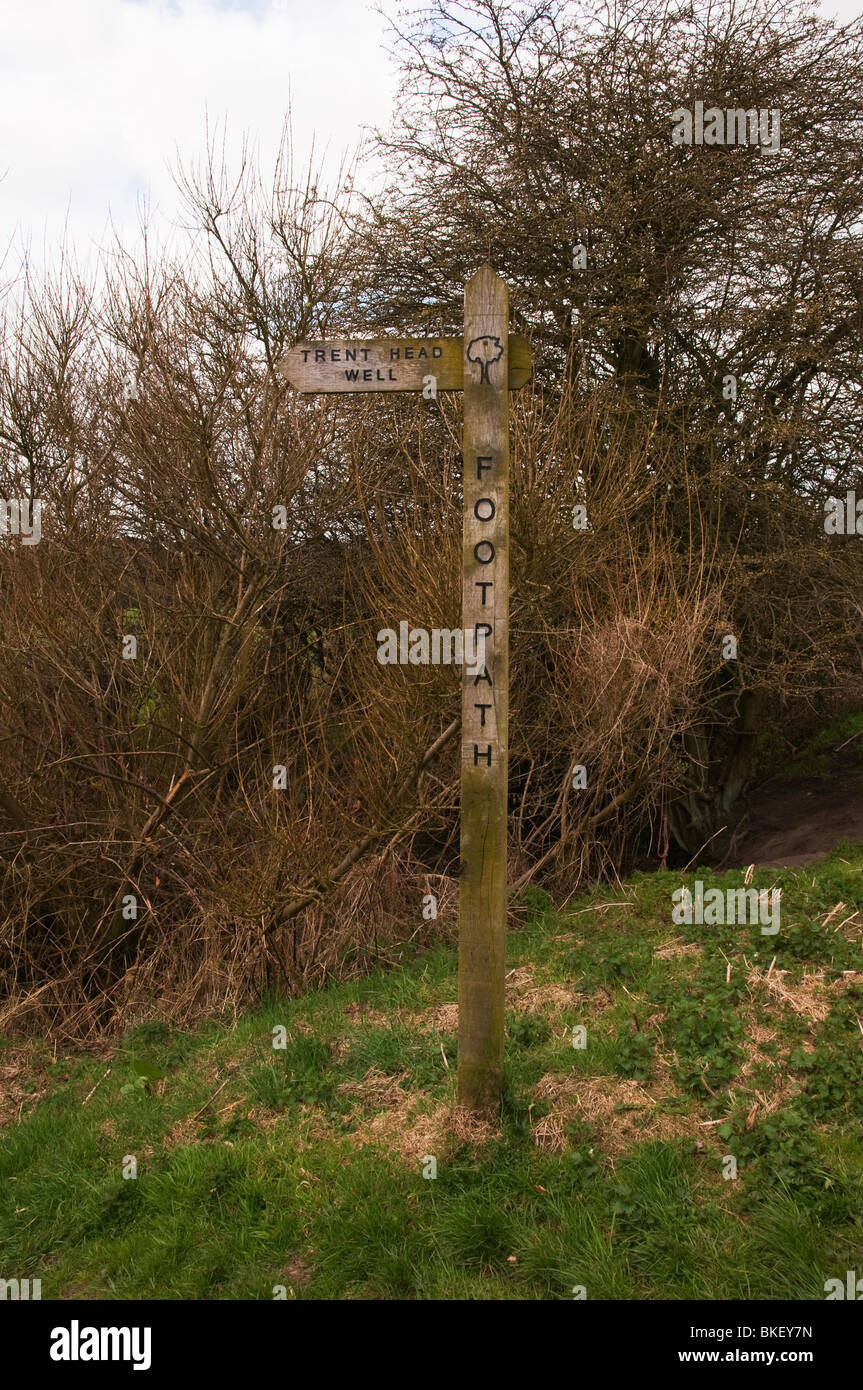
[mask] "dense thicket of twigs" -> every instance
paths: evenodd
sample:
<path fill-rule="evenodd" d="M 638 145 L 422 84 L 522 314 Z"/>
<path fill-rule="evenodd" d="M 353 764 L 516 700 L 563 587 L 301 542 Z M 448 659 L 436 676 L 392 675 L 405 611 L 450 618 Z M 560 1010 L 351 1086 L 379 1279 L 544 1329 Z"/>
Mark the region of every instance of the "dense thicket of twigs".
<path fill-rule="evenodd" d="M 1 1027 L 50 1027 L 76 1038 L 155 1009 L 172 1017 L 243 1004 L 266 984 L 295 991 L 452 927 L 457 881 L 459 672 L 451 667 L 379 665 L 375 636 L 382 627 L 458 627 L 461 517 L 458 397 L 300 398 L 276 374 L 276 359 L 297 339 L 388 330 L 458 332 L 462 282 L 487 257 L 512 285 L 514 326 L 534 340 L 536 381 L 513 399 L 512 559 L 511 880 L 571 892 L 584 877 L 699 849 L 720 829 L 759 757 L 777 756 L 806 722 L 860 696 L 862 538 L 824 535 L 826 496 L 863 485 L 860 454 L 863 308 L 862 37 L 778 8 L 678 12 L 653 2 L 587 18 L 575 5 L 445 1 L 403 22 L 401 119 L 381 141 L 397 177 L 373 206 L 344 181 L 328 193 L 292 168 L 287 145 L 269 194 L 250 161 L 234 172 L 212 160 L 182 179 L 190 244 L 180 253 L 113 251 L 93 284 L 72 270 L 9 289 L 0 380 L 0 497 L 44 499 L 43 542 L 0 541 L 0 894 Z M 708 105 L 781 108 L 783 150 L 681 149 L 670 144 L 671 111 L 698 98 Z M 422 918 L 427 892 L 439 897 L 438 921 Z M 571 268 L 576 242 L 589 248 L 586 269 Z M 590 529 L 573 528 L 574 505 L 586 506 Z M 727 634 L 737 637 L 738 660 L 721 659 Z M 588 769 L 587 788 L 573 790 L 574 765 Z M 738 378 L 736 403 L 721 391 L 728 373 Z"/>

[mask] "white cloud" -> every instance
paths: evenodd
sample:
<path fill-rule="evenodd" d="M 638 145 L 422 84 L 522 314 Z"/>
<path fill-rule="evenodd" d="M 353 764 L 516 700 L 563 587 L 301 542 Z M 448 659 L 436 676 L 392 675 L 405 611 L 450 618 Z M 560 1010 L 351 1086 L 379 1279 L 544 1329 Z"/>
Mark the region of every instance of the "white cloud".
<path fill-rule="evenodd" d="M 169 171 L 178 153 L 187 164 L 203 153 L 205 120 L 213 130 L 228 119 L 228 150 L 238 150 L 244 132 L 258 138 L 263 170 L 269 171 L 288 102 L 292 97 L 296 150 L 301 159 L 312 146 L 330 148 L 329 169 L 360 140 L 362 125 L 388 124 L 395 88 L 395 71 L 383 47 L 386 25 L 367 0 L 24 0 L 4 5 L 0 54 L 0 255 L 10 240 L 17 246 L 32 239 L 35 260 L 48 259 L 60 241 L 68 215 L 69 236 L 81 261 L 107 234 L 108 214 L 127 236 L 137 227 L 136 202 L 143 195 L 166 223 L 177 217 L 180 202 Z M 825 0 L 821 12 L 847 22 L 860 13 L 861 0 Z"/>
<path fill-rule="evenodd" d="M 844 25 L 861 17 L 861 7 L 860 0 L 823 0 L 819 7 L 820 13 L 824 18 L 834 18 Z"/>
<path fill-rule="evenodd" d="M 186 164 L 203 153 L 207 119 L 212 129 L 227 119 L 228 149 L 238 150 L 244 132 L 258 139 L 263 169 L 268 171 L 291 97 L 297 154 L 330 144 L 330 166 L 360 141 L 362 124 L 387 124 L 395 77 L 382 45 L 385 23 L 361 0 L 248 0 L 245 5 L 202 0 L 29 0 L 25 4 L 4 6 L 0 71 L 0 175 L 0 248 L 32 238 L 35 259 L 58 244 L 68 214 L 69 236 L 80 257 L 105 237 L 108 213 L 123 231 L 135 231 L 137 197 L 145 194 L 154 210 L 171 221 L 180 204 L 170 171 L 178 153 Z"/>

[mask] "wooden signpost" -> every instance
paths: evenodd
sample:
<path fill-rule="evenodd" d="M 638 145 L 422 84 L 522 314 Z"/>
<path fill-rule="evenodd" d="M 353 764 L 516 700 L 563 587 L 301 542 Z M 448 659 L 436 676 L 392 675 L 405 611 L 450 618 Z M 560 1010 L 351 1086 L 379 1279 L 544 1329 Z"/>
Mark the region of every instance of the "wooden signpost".
<path fill-rule="evenodd" d="M 408 339 L 385 338 L 375 340 L 300 342 L 279 361 L 279 371 L 302 393 L 331 393 L 381 391 L 419 392 L 424 389 L 425 379 L 434 375 L 436 390 L 464 390 L 465 367 L 463 339 L 457 338 Z M 517 389 L 527 383 L 531 375 L 531 353 L 527 340 L 518 335 L 509 335 L 509 389 Z"/>
<path fill-rule="evenodd" d="M 506 913 L 508 760 L 509 459 L 508 324 L 508 286 L 488 267 L 482 267 L 465 286 L 463 482 L 464 506 L 462 584 L 463 627 L 485 637 L 485 665 L 475 677 L 463 668 L 461 773 L 461 872 L 459 906 L 459 1014 L 458 1103 L 478 1113 L 492 1112 L 499 1106 L 503 1066 Z"/>
<path fill-rule="evenodd" d="M 432 378 L 435 390 L 464 391 L 463 468 L 463 628 L 484 642 L 484 663 L 478 670 L 466 663 L 462 667 L 461 846 L 459 921 L 459 1018 L 458 1103 L 475 1112 L 491 1114 L 499 1108 L 503 1065 L 507 834 L 509 534 L 509 391 L 524 385 L 531 376 L 531 353 L 525 339 L 509 334 L 508 288 L 489 266 L 482 266 L 465 286 L 464 338 L 345 340 L 297 343 L 278 363 L 283 376 L 301 392 L 426 391 Z"/>

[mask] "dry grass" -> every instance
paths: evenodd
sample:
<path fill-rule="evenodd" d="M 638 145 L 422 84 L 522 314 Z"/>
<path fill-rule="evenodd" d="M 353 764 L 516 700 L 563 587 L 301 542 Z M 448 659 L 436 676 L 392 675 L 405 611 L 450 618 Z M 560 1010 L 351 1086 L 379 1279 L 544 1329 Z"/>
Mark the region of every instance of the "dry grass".
<path fill-rule="evenodd" d="M 531 1014 L 539 1014 L 558 1015 L 565 1011 L 571 1012 L 577 1002 L 578 997 L 574 990 L 558 982 L 552 981 L 523 991 L 511 1001 L 514 1008 L 520 1012 Z"/>
<path fill-rule="evenodd" d="M 568 1146 L 564 1127 L 579 1120 L 590 1125 L 603 1152 L 612 1158 L 622 1155 L 637 1142 L 648 1140 L 667 1140 L 683 1136 L 702 1137 L 698 1113 L 683 1114 L 663 1109 L 661 1103 L 673 1094 L 662 1079 L 646 1084 L 613 1076 L 567 1077 L 549 1073 L 538 1082 L 532 1093 L 535 1101 L 549 1101 L 551 1106 L 549 1113 L 537 1120 L 533 1127 L 534 1143 L 557 1153 Z"/>
<path fill-rule="evenodd" d="M 373 1008 L 366 1004 L 350 1003 L 342 1010 L 343 1014 L 352 1025 L 364 1024 L 373 1028 L 389 1026 L 394 1016 Z"/>
<path fill-rule="evenodd" d="M 177 1120 L 170 1130 L 163 1139 L 163 1143 L 166 1148 L 187 1146 L 196 1143 L 202 1142 L 199 1124 L 189 1115 Z"/>
<path fill-rule="evenodd" d="M 653 955 L 655 959 L 663 959 L 672 960 L 687 957 L 697 957 L 701 955 L 703 949 L 699 943 L 686 943 L 679 941 L 672 941 L 654 949 Z"/>
<path fill-rule="evenodd" d="M 46 1092 L 32 1089 L 32 1059 L 27 1056 L 27 1050 L 23 1049 L 12 1053 L 7 1053 L 4 1064 L 0 1066 L 0 1127 L 17 1119 L 26 1100 L 30 1098 L 34 1101 Z M 29 1089 L 24 1089 L 26 1081 Z"/>
<path fill-rule="evenodd" d="M 395 1105 L 377 1114 L 354 1131 L 350 1141 L 358 1147 L 374 1144 L 382 1145 L 406 1163 L 415 1165 L 428 1155 L 436 1157 L 439 1162 L 450 1156 L 462 1145 L 468 1144 L 478 1152 L 494 1137 L 500 1137 L 500 1130 L 495 1126 L 450 1103 L 440 1104 L 429 1110 L 422 1109 L 429 1103 L 426 1094 L 419 1092 L 412 1095 L 403 1095 Z"/>
<path fill-rule="evenodd" d="M 747 1014 L 744 1034 L 740 1040 L 744 1055 L 738 1075 L 729 1092 L 730 1098 L 736 1099 L 739 1091 L 756 1097 L 747 1115 L 746 1130 L 751 1129 L 758 1115 L 774 1113 L 792 1100 L 801 1091 L 802 1083 L 798 1077 L 789 1075 L 782 1056 L 776 1057 L 762 1051 L 762 1047 L 778 1038 L 778 1030 L 757 1023 Z M 759 1074 L 758 1088 L 752 1083 L 755 1074 Z"/>
<path fill-rule="evenodd" d="M 399 1018 L 405 1025 L 422 1033 L 441 1034 L 456 1032 L 458 1028 L 459 1007 L 456 1002 L 435 1005 L 421 1012 L 406 1012 Z"/>
<path fill-rule="evenodd" d="M 827 1018 L 837 998 L 852 984 L 862 982 L 863 974 L 854 971 L 840 976 L 828 977 L 823 969 L 806 972 L 799 980 L 789 980 L 790 971 L 771 969 L 756 968 L 751 969 L 747 978 L 747 983 L 751 991 L 759 996 L 759 1011 L 773 1007 L 786 1009 L 814 1024 L 822 1022 Z"/>
<path fill-rule="evenodd" d="M 406 1078 L 407 1072 L 396 1076 L 385 1074 L 373 1065 L 361 1080 L 341 1083 L 337 1088 L 339 1093 L 357 1101 L 363 1108 L 373 1105 L 382 1110 L 398 1105 L 405 1095 L 401 1084 Z"/>
<path fill-rule="evenodd" d="M 293 1296 L 296 1289 L 305 1287 L 309 1283 L 314 1272 L 314 1267 L 301 1256 L 295 1255 L 289 1261 L 279 1272 L 285 1281 L 287 1292 Z"/>

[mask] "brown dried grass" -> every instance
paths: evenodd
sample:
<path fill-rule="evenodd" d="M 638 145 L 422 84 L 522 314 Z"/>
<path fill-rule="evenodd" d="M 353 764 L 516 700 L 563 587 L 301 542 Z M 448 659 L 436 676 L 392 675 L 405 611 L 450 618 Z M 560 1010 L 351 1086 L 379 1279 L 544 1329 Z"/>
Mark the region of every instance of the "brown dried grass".
<path fill-rule="evenodd" d="M 863 982 L 863 974 L 856 972 L 830 977 L 823 969 L 807 971 L 797 980 L 789 978 L 791 971 L 755 967 L 748 972 L 747 983 L 761 1010 L 775 1008 L 786 1009 L 814 1024 L 822 1022 L 827 1018 L 836 1000 L 851 984 Z M 753 1018 L 751 1009 L 747 1014 L 750 1028 Z"/>
<path fill-rule="evenodd" d="M 611 1076 L 564 1077 L 550 1073 L 543 1077 L 532 1090 L 535 1101 L 548 1101 L 551 1106 L 549 1113 L 539 1118 L 532 1127 L 535 1144 L 559 1152 L 567 1147 L 565 1125 L 581 1120 L 590 1125 L 603 1152 L 612 1158 L 619 1157 L 639 1141 L 677 1138 L 683 1136 L 702 1137 L 697 1109 L 690 1114 L 662 1110 L 661 1102 L 674 1094 L 661 1080 L 643 1084 L 634 1080 Z"/>
<path fill-rule="evenodd" d="M 439 1162 L 451 1156 L 461 1146 L 468 1143 L 478 1154 L 493 1137 L 500 1137 L 499 1127 L 449 1102 L 441 1103 L 427 1110 L 428 1097 L 422 1092 L 404 1096 L 394 1105 L 358 1126 L 350 1137 L 351 1143 L 361 1148 L 369 1144 L 382 1145 L 407 1163 L 415 1165 L 428 1155 L 436 1157 Z"/>
<path fill-rule="evenodd" d="M 407 1073 L 402 1073 L 396 1076 L 383 1073 L 373 1065 L 361 1080 L 341 1083 L 337 1088 L 339 1093 L 355 1100 L 364 1108 L 375 1106 L 382 1110 L 398 1105 L 405 1094 L 401 1083 L 406 1079 Z"/>

